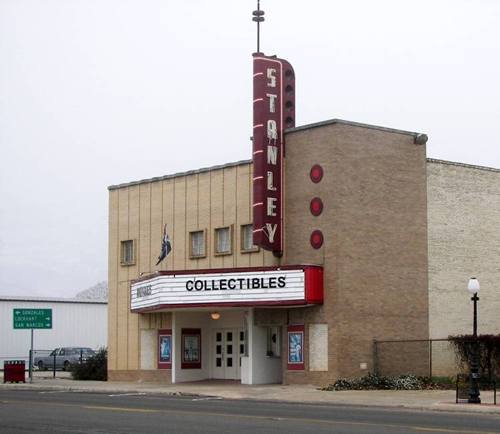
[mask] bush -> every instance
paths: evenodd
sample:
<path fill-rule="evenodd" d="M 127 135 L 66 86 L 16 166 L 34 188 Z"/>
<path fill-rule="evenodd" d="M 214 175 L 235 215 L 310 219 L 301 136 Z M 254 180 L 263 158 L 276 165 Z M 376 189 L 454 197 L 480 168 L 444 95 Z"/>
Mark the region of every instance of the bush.
<path fill-rule="evenodd" d="M 80 364 L 73 365 L 71 369 L 71 375 L 74 380 L 88 380 L 107 381 L 107 348 L 100 348 L 95 354 L 89 358 L 84 362 Z"/>
<path fill-rule="evenodd" d="M 480 371 L 481 377 L 490 379 L 500 376 L 500 335 L 479 335 L 477 339 L 478 345 L 478 352 L 480 367 Z M 458 363 L 463 371 L 469 371 L 472 352 L 475 341 L 472 335 L 460 335 L 456 336 L 448 336 L 454 348 Z"/>
<path fill-rule="evenodd" d="M 373 374 L 369 374 L 361 378 L 347 379 L 343 378 L 339 379 L 334 383 L 322 389 L 325 390 L 332 391 L 351 390 L 420 390 L 428 387 L 430 381 L 427 381 L 423 378 L 408 374 L 395 377 L 390 377 L 380 376 Z"/>

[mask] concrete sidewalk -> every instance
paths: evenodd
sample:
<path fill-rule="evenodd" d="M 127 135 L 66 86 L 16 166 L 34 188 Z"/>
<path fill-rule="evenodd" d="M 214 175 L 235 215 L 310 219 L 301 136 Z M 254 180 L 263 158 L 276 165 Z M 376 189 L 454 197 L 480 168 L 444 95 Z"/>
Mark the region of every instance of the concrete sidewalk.
<path fill-rule="evenodd" d="M 463 403 L 455 404 L 455 390 L 393 391 L 342 391 L 336 392 L 322 391 L 313 386 L 307 385 L 270 385 L 252 386 L 242 385 L 238 382 L 216 380 L 168 385 L 152 383 L 117 382 L 77 381 L 66 378 L 35 378 L 34 383 L 0 384 L 0 390 L 25 390 L 58 391 L 93 392 L 113 394 L 136 393 L 179 395 L 199 397 L 218 397 L 230 399 L 244 399 L 295 402 L 327 405 L 332 404 L 363 406 L 396 407 L 401 408 L 440 411 L 452 411 L 496 414 L 500 415 L 500 405 L 493 406 L 493 392 L 481 392 L 481 398 L 484 404 L 478 405 Z"/>

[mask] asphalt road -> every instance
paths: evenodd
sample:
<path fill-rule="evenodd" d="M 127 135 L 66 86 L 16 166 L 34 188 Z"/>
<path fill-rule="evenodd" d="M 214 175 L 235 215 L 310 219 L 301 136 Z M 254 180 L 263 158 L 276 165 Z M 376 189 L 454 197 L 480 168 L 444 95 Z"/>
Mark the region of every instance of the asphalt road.
<path fill-rule="evenodd" d="M 223 399 L 191 396 L 167 396 L 144 394 L 107 394 L 47 391 L 0 390 L 0 433 L 12 434 L 29 433 L 70 433 L 74 434 L 135 433 L 253 433 L 408 433 L 500 433 L 500 415 L 412 411 L 396 409 L 373 408 L 333 405 L 316 405 Z"/>

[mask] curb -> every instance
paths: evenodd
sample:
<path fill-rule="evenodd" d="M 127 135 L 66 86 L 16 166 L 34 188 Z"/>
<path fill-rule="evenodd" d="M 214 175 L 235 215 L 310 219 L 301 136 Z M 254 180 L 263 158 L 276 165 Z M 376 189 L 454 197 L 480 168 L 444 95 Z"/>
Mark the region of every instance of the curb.
<path fill-rule="evenodd" d="M 52 385 L 32 384 L 28 383 L 20 384 L 0 384 L 0 390 L 54 391 L 87 393 L 112 394 L 142 393 L 169 396 L 189 397 L 198 398 L 219 398 L 231 400 L 256 401 L 274 403 L 280 402 L 290 404 L 302 404 L 324 406 L 339 406 L 383 409 L 387 410 L 396 409 L 411 411 L 443 412 L 456 413 L 496 415 L 500 416 L 500 406 L 491 404 L 482 404 L 482 406 L 465 406 L 468 404 L 461 404 L 436 402 L 428 405 L 403 403 L 391 404 L 375 402 L 367 403 L 327 401 L 322 401 L 306 399 L 299 401 L 295 400 L 271 398 L 262 398 L 247 396 L 227 396 L 225 392 L 210 391 L 210 393 L 205 393 L 185 392 L 178 390 L 140 389 L 132 387 L 118 388 L 111 388 L 107 389 L 92 387 L 64 385 Z"/>

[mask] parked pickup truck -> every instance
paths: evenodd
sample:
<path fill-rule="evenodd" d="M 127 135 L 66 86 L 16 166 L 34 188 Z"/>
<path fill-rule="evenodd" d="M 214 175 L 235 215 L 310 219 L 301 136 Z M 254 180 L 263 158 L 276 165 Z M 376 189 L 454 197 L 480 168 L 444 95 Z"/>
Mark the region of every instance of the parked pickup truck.
<path fill-rule="evenodd" d="M 63 347 L 54 349 L 48 356 L 38 356 L 34 358 L 34 365 L 38 367 L 39 370 L 54 369 L 54 362 L 55 364 L 55 369 L 59 369 L 68 370 L 72 364 L 77 364 L 86 361 L 91 356 L 96 353 L 91 348 L 81 347 Z"/>

